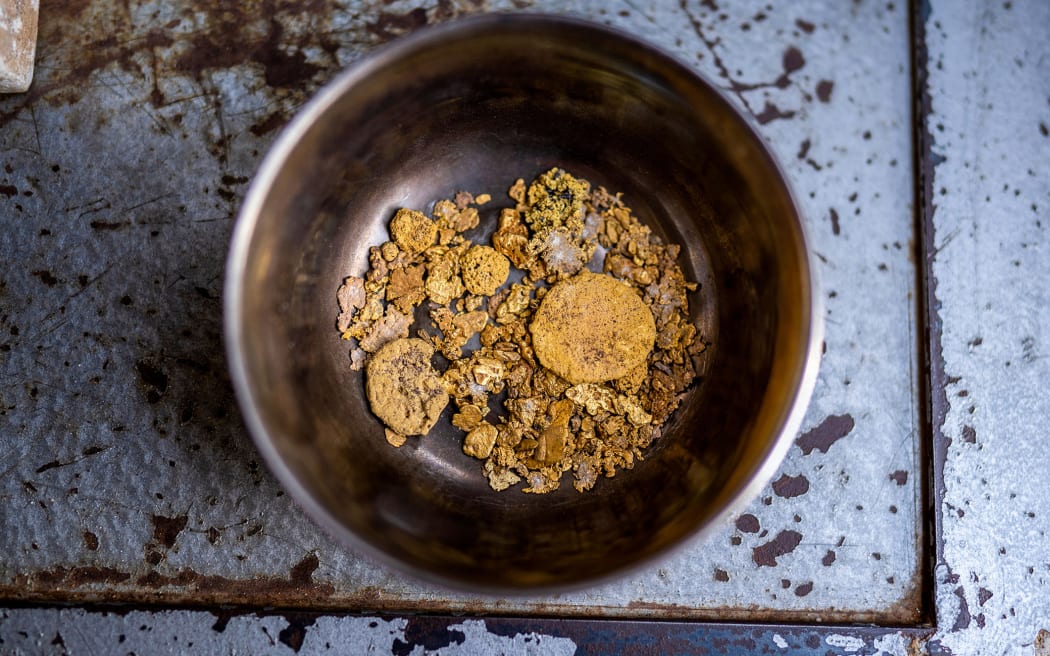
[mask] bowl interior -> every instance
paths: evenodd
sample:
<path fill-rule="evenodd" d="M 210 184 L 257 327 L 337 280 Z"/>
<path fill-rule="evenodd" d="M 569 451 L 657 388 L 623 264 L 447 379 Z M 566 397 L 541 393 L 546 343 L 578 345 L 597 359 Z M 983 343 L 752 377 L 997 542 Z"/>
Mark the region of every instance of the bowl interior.
<path fill-rule="evenodd" d="M 502 16 L 456 24 L 396 43 L 338 78 L 284 135 L 253 186 L 237 229 L 242 248 L 231 257 L 228 337 L 242 404 L 262 450 L 281 477 L 329 528 L 417 573 L 458 585 L 503 590 L 571 586 L 622 571 L 683 541 L 756 492 L 777 464 L 793 435 L 783 434 L 795 407 L 811 347 L 811 281 L 798 215 L 777 169 L 755 135 L 718 94 L 676 62 L 613 32 L 562 19 Z M 482 229 L 493 230 L 499 208 L 513 205 L 504 192 L 517 177 L 529 178 L 556 165 L 623 195 L 637 215 L 665 238 L 683 245 L 682 268 L 702 286 L 691 298 L 691 311 L 710 343 L 703 374 L 643 461 L 579 495 L 567 476 L 556 493 L 539 496 L 489 490 L 478 461 L 461 453 L 462 433 L 448 423 L 451 407 L 431 434 L 395 450 L 385 442 L 382 424 L 369 411 L 362 373 L 349 370 L 348 346 L 335 331 L 336 290 L 343 277 L 366 271 L 368 247 L 384 241 L 387 223 L 399 206 L 428 210 L 434 200 L 465 190 L 494 196 L 482 213 Z"/>

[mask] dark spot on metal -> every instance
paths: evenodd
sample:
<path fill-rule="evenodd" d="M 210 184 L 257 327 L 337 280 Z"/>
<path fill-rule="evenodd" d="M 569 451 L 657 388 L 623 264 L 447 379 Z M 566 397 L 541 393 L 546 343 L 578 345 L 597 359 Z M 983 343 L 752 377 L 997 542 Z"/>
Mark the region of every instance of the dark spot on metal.
<path fill-rule="evenodd" d="M 43 283 L 49 287 L 55 286 L 59 281 L 49 270 L 38 270 L 37 271 L 33 271 L 31 275 L 40 279 Z"/>
<path fill-rule="evenodd" d="M 213 545 L 217 544 L 221 536 L 221 535 L 218 529 L 214 527 L 209 527 L 205 534 L 208 541 Z"/>
<path fill-rule="evenodd" d="M 785 473 L 777 480 L 772 483 L 772 488 L 775 494 L 783 498 L 792 498 L 803 495 L 808 492 L 810 485 L 809 480 L 802 474 L 793 477 L 789 476 Z"/>
<path fill-rule="evenodd" d="M 367 24 L 365 28 L 383 42 L 387 41 L 427 25 L 428 20 L 425 8 L 420 7 L 404 14 L 399 14 L 381 11 L 375 21 Z"/>
<path fill-rule="evenodd" d="M 188 515 L 182 515 L 175 517 L 166 517 L 158 515 L 152 515 L 151 520 L 154 526 L 153 535 L 154 541 L 168 549 L 172 548 L 176 542 L 179 534 L 184 530 L 188 522 Z"/>
<path fill-rule="evenodd" d="M 779 532 L 772 540 L 753 549 L 752 559 L 759 566 L 776 566 L 776 558 L 792 552 L 801 542 L 802 534 L 793 530 L 785 530 Z"/>
<path fill-rule="evenodd" d="M 790 119 L 794 117 L 796 113 L 794 110 L 780 110 L 775 104 L 766 101 L 763 110 L 759 113 L 755 115 L 755 119 L 759 124 L 764 125 L 779 119 Z"/>
<path fill-rule="evenodd" d="M 962 428 L 962 440 L 967 443 L 973 444 L 976 443 L 977 437 L 976 431 L 972 426 L 968 425 L 964 425 Z"/>
<path fill-rule="evenodd" d="M 805 67 L 805 60 L 800 50 L 794 46 L 790 46 L 784 51 L 782 63 L 785 73 L 790 74 Z"/>
<path fill-rule="evenodd" d="M 855 425 L 853 417 L 847 413 L 843 415 L 832 415 L 824 419 L 819 425 L 798 437 L 797 444 L 805 456 L 816 450 L 826 453 L 833 444 L 847 435 L 852 431 Z"/>
<path fill-rule="evenodd" d="M 290 582 L 297 585 L 308 586 L 312 584 L 312 575 L 319 566 L 319 558 L 314 554 L 309 554 L 290 570 Z"/>
<path fill-rule="evenodd" d="M 141 381 L 148 387 L 146 394 L 148 403 L 154 404 L 160 401 L 168 386 L 168 376 L 160 369 L 149 361 L 141 360 L 135 365 Z"/>
<path fill-rule="evenodd" d="M 1045 123 L 1039 122 L 1039 130 L 1041 134 L 1045 137 L 1050 136 L 1050 130 Z"/>
<path fill-rule="evenodd" d="M 835 562 L 836 558 L 836 553 L 832 550 L 828 550 L 821 560 L 822 566 L 831 566 Z"/>
<path fill-rule="evenodd" d="M 983 337 L 978 336 L 968 341 L 968 346 L 975 347 L 979 346 L 983 344 Z"/>
<path fill-rule="evenodd" d="M 742 540 L 740 536 L 735 535 L 730 537 L 730 542 L 732 546 L 738 546 L 742 544 Z"/>
<path fill-rule="evenodd" d="M 882 559 L 881 553 L 877 552 L 873 552 L 871 555 L 874 560 L 879 561 Z"/>
<path fill-rule="evenodd" d="M 286 616 L 289 625 L 278 633 L 278 640 L 292 649 L 295 653 L 299 652 L 305 639 L 307 627 L 313 625 L 316 621 L 316 617 L 311 617 L 304 615 L 296 615 L 290 617 Z"/>
<path fill-rule="evenodd" d="M 11 185 L 0 185 L 0 195 L 10 198 L 18 194 L 18 189 Z"/>
<path fill-rule="evenodd" d="M 283 126 L 288 121 L 288 117 L 283 112 L 276 112 L 255 123 L 249 127 L 249 131 L 255 136 L 262 136 L 271 132 Z"/>
<path fill-rule="evenodd" d="M 760 523 L 756 516 L 749 514 L 744 514 L 737 518 L 735 524 L 737 529 L 745 533 L 757 533 L 760 529 Z"/>
<path fill-rule="evenodd" d="M 99 231 L 116 231 L 130 226 L 131 225 L 130 221 L 126 221 L 114 222 L 98 220 L 92 220 L 89 224 L 92 229 Z"/>
<path fill-rule="evenodd" d="M 59 646 L 64 648 L 65 646 L 64 640 L 59 632 L 56 632 L 55 636 L 50 644 L 52 645 Z"/>
<path fill-rule="evenodd" d="M 713 576 L 714 580 L 720 582 L 728 582 L 730 579 L 728 572 L 724 570 L 719 568 L 715 568 Z"/>
<path fill-rule="evenodd" d="M 806 21 L 802 19 L 797 19 L 795 22 L 796 26 L 806 34 L 811 34 L 815 30 L 815 26 L 813 23 Z"/>
<path fill-rule="evenodd" d="M 216 620 L 211 628 L 214 632 L 221 633 L 225 631 L 231 618 L 231 614 L 223 612 L 216 613 Z"/>
<path fill-rule="evenodd" d="M 834 85 L 833 81 L 827 80 L 820 80 L 816 87 L 816 96 L 821 102 L 828 103 L 830 100 Z"/>
<path fill-rule="evenodd" d="M 799 597 L 803 597 L 806 596 L 812 592 L 814 586 L 814 582 L 807 582 L 795 587 L 794 594 Z"/>
<path fill-rule="evenodd" d="M 990 590 L 982 587 L 978 589 L 978 602 L 980 606 L 984 606 L 987 601 L 994 595 Z"/>
<path fill-rule="evenodd" d="M 28 492 L 33 493 L 37 492 L 37 488 L 33 484 L 31 481 L 23 481 L 22 485 L 24 489 Z"/>
<path fill-rule="evenodd" d="M 54 460 L 49 462 L 42 465 L 35 470 L 36 473 L 42 473 L 46 471 L 64 466 L 64 464 L 57 460 Z"/>
<path fill-rule="evenodd" d="M 228 174 L 224 174 L 221 178 L 222 184 L 229 185 L 234 185 L 246 183 L 250 179 L 246 176 L 235 176 Z"/>
<path fill-rule="evenodd" d="M 145 557 L 145 561 L 149 564 L 155 566 L 159 564 L 164 558 L 163 554 L 159 552 L 154 550 L 150 550 Z"/>
<path fill-rule="evenodd" d="M 840 235 L 840 225 L 839 216 L 835 208 L 830 208 L 829 213 L 833 235 Z"/>
<path fill-rule="evenodd" d="M 409 620 L 405 627 L 404 634 L 404 640 L 395 639 L 392 651 L 396 654 L 411 654 L 416 647 L 422 647 L 424 653 L 430 653 L 453 644 L 460 645 L 465 642 L 465 634 L 458 630 L 448 628 L 439 624 Z"/>
<path fill-rule="evenodd" d="M 902 486 L 906 484 L 908 480 L 908 472 L 905 470 L 898 470 L 888 475 L 888 479 L 894 481 L 898 486 Z"/>
<path fill-rule="evenodd" d="M 956 632 L 968 628 L 971 622 L 971 616 L 966 598 L 964 592 L 963 587 L 959 586 L 952 592 L 959 600 L 959 613 L 952 627 L 951 632 Z"/>
<path fill-rule="evenodd" d="M 86 548 L 91 551 L 96 551 L 99 546 L 99 541 L 97 535 L 90 531 L 85 530 L 82 534 L 83 541 Z"/>
<path fill-rule="evenodd" d="M 806 139 L 801 142 L 797 156 L 798 159 L 803 160 L 805 159 L 811 147 L 811 143 L 810 139 Z"/>

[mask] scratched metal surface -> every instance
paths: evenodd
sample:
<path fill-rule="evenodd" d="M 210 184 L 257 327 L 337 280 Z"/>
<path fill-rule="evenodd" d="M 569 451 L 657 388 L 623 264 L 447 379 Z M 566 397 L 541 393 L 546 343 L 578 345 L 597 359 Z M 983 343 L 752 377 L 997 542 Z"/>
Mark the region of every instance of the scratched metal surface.
<path fill-rule="evenodd" d="M 0 210 L 7 226 L 0 237 L 0 444 L 0 596 L 16 600 L 129 601 L 393 610 L 430 610 L 630 617 L 909 622 L 918 620 L 921 585 L 915 306 L 908 11 L 891 3 L 759 2 L 605 3 L 351 2 L 316 0 L 227 4 L 67 0 L 43 7 L 36 82 L 28 94 L 0 100 Z M 719 83 L 756 121 L 783 161 L 806 213 L 827 296 L 827 354 L 804 432 L 776 478 L 748 512 L 713 538 L 640 575 L 592 590 L 547 598 L 494 599 L 436 589 L 375 565 L 335 544 L 301 514 L 262 467 L 238 417 L 221 352 L 219 294 L 227 237 L 245 184 L 281 125 L 320 84 L 368 49 L 416 27 L 473 12 L 500 9 L 567 11 L 623 27 L 674 52 Z"/>
<path fill-rule="evenodd" d="M 942 548 L 936 571 L 940 632 L 929 645 L 931 654 L 973 654 L 1050 655 L 1050 498 L 1047 494 L 1045 427 L 1050 413 L 1046 382 L 1050 377 L 1050 252 L 1050 171 L 1047 167 L 1050 145 L 1050 43 L 1046 38 L 1050 17 L 1050 4 L 1039 0 L 1013 1 L 971 0 L 963 4 L 942 0 L 933 3 L 925 22 L 929 52 L 930 133 L 933 171 L 930 187 L 936 238 L 932 266 L 943 347 L 939 364 L 945 374 L 943 432 L 945 446 Z"/>

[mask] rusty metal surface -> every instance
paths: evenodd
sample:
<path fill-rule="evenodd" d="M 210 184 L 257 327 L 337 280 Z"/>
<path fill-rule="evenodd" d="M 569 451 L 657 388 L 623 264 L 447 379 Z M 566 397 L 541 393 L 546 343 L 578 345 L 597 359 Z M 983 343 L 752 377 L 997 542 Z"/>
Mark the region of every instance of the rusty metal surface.
<path fill-rule="evenodd" d="M 68 0 L 43 6 L 36 81 L 28 94 L 0 100 L 0 211 L 7 220 L 0 247 L 0 444 L 7 455 L 0 478 L 0 595 L 12 600 L 141 601 L 409 611 L 424 610 L 634 617 L 915 622 L 921 617 L 921 537 L 917 355 L 919 346 L 913 237 L 908 20 L 906 8 L 890 4 L 801 2 L 774 8 L 758 2 L 621 3 L 343 3 L 325 0 L 185 4 Z M 492 599 L 430 588 L 363 560 L 336 545 L 307 521 L 260 465 L 236 412 L 222 355 L 218 295 L 231 223 L 245 184 L 276 131 L 316 87 L 361 53 L 408 30 L 476 11 L 525 9 L 567 11 L 627 28 L 675 53 L 718 82 L 757 121 L 783 162 L 804 205 L 827 296 L 827 353 L 805 429 L 774 482 L 749 511 L 715 537 L 657 568 L 613 585 L 551 598 Z"/>
<path fill-rule="evenodd" d="M 887 630 L 875 627 L 762 626 L 630 621 L 437 617 L 354 617 L 300 613 L 280 615 L 231 616 L 188 611 L 135 612 L 119 615 L 73 609 L 0 610 L 0 626 L 6 629 L 0 648 L 6 652 L 58 655 L 65 654 L 135 653 L 155 655 L 193 653 L 304 654 L 423 654 L 431 656 L 474 656 L 478 654 L 537 656 L 603 655 L 648 656 L 655 654 L 715 653 L 724 656 L 748 656 L 762 654 L 790 654 L 794 656 L 825 656 L 830 653 L 857 656 L 913 656 L 931 631 L 927 629 Z"/>
<path fill-rule="evenodd" d="M 1047 154 L 1050 150 L 1050 45 L 1046 38 L 1050 4 L 1038 1 L 1000 2 L 973 0 L 963 3 L 940 0 L 924 5 L 922 18 L 929 61 L 926 71 L 927 206 L 933 228 L 930 262 L 935 327 L 941 331 L 934 368 L 942 377 L 937 416 L 942 483 L 935 498 L 942 519 L 935 576 L 939 631 L 928 644 L 930 654 L 1050 654 L 1050 565 L 1046 543 L 1050 527 L 1050 501 L 1047 496 L 1044 424 L 1050 415 L 1048 340 L 1050 317 L 1045 281 L 1050 280 L 1050 260 L 1047 256 L 1050 198 Z"/>

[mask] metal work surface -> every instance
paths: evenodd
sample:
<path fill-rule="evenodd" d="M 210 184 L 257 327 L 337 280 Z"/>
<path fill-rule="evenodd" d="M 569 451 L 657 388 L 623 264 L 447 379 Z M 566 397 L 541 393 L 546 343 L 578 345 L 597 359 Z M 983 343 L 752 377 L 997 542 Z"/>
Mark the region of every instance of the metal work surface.
<path fill-rule="evenodd" d="M 274 134 L 313 89 L 362 52 L 407 30 L 454 17 L 465 7 L 443 3 L 425 10 L 401 3 L 262 3 L 243 8 L 93 1 L 49 4 L 42 13 L 37 79 L 31 92 L 0 103 L 1 206 L 9 227 L 3 237 L 1 443 L 8 456 L 0 485 L 0 593 L 10 599 L 253 604 L 328 608 L 502 612 L 638 617 L 915 622 L 920 607 L 917 333 L 913 236 L 908 14 L 892 5 L 801 3 L 774 9 L 753 1 L 714 11 L 713 3 L 574 5 L 569 10 L 626 28 L 695 64 L 754 117 L 784 163 L 805 211 L 826 294 L 828 351 L 803 433 L 774 482 L 735 524 L 650 571 L 613 585 L 550 598 L 493 599 L 435 589 L 374 565 L 334 544 L 300 513 L 261 466 L 237 415 L 221 350 L 218 294 L 229 233 L 241 192 Z M 538 3 L 531 11 L 564 10 L 560 5 Z"/>
<path fill-rule="evenodd" d="M 946 455 L 941 498 L 942 546 L 936 572 L 939 633 L 930 643 L 931 654 L 1050 654 L 1050 560 L 1047 537 L 1050 532 L 1050 500 L 1047 495 L 1044 425 L 1050 413 L 1046 382 L 1050 377 L 1050 305 L 1046 289 L 1050 274 L 1047 233 L 1050 228 L 1050 176 L 1047 166 L 1050 143 L 1050 43 L 1046 41 L 1050 4 L 1035 0 L 1024 2 L 934 2 L 927 21 L 930 162 L 933 174 L 929 186 L 935 235 L 932 270 L 943 352 L 937 363 L 944 375 L 942 430 Z"/>

